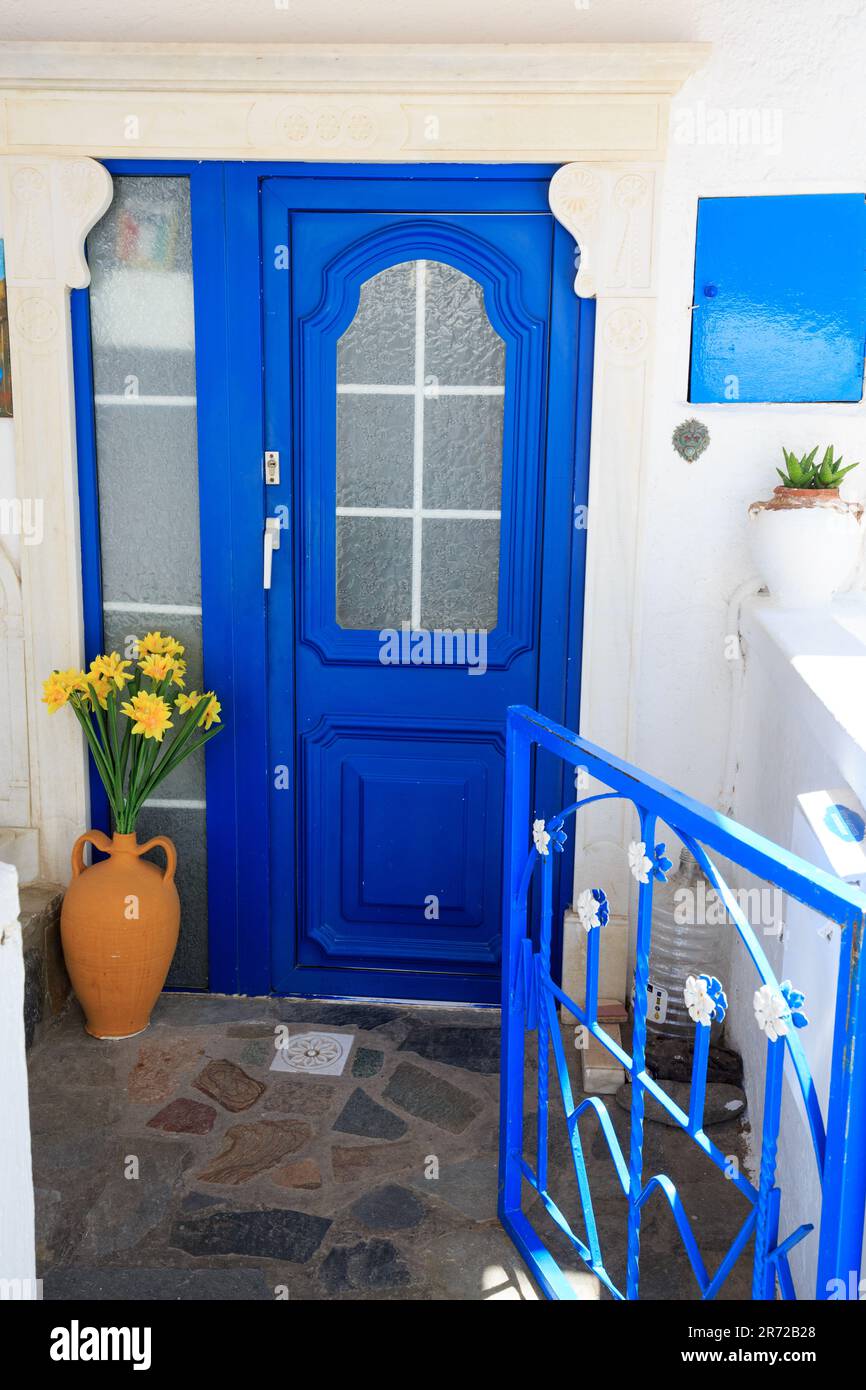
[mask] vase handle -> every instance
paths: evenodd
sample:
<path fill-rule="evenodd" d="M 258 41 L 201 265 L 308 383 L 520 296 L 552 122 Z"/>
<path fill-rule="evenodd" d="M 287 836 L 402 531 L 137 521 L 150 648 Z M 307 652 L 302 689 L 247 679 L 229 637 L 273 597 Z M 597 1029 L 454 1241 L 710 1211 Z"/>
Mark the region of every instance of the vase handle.
<path fill-rule="evenodd" d="M 173 843 L 168 837 L 158 836 L 137 847 L 137 854 L 140 856 L 157 847 L 162 848 L 166 856 L 167 862 L 163 880 L 165 884 L 173 881 L 177 863 L 176 849 Z"/>
<path fill-rule="evenodd" d="M 73 879 L 78 878 L 84 869 L 84 845 L 88 842 L 103 853 L 110 854 L 112 850 L 112 842 L 104 833 L 98 830 L 88 830 L 78 837 L 73 846 L 71 857 L 72 875 Z"/>

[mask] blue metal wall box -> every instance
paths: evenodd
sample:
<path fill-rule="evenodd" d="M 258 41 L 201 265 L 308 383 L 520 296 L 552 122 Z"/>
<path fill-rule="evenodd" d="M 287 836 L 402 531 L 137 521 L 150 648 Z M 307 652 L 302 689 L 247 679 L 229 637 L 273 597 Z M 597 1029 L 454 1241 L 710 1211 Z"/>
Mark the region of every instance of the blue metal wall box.
<path fill-rule="evenodd" d="M 698 212 L 689 400 L 693 402 L 856 402 L 862 398 L 866 315 L 866 198 L 861 194 L 701 198 Z"/>

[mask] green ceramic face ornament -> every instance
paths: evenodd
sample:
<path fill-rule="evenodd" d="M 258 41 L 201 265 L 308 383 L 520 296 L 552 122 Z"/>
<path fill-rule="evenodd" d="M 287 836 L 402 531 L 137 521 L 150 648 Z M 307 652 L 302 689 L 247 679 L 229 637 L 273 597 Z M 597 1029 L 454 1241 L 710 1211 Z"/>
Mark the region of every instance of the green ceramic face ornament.
<path fill-rule="evenodd" d="M 675 428 L 672 435 L 672 441 L 675 451 L 688 462 L 694 462 L 708 447 L 710 440 L 709 432 L 707 426 L 694 418 L 685 421 Z"/>

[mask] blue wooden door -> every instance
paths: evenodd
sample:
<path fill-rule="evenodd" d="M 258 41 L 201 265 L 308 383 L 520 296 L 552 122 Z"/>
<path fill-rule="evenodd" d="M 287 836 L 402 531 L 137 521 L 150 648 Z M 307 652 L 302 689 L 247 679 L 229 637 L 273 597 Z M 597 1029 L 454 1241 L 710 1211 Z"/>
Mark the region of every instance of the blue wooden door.
<path fill-rule="evenodd" d="M 273 982 L 276 991 L 493 1001 L 499 992 L 505 710 L 515 702 L 563 709 L 571 553 L 576 309 L 553 218 L 541 210 L 485 211 L 476 186 L 433 182 L 420 200 L 408 182 L 267 178 L 263 184 L 265 449 L 279 454 L 279 482 L 266 486 L 267 513 L 282 523 L 268 594 Z M 565 416 L 555 420 L 548 409 L 552 380 Z M 558 606 L 559 622 L 542 612 L 542 573 L 549 611 Z"/>

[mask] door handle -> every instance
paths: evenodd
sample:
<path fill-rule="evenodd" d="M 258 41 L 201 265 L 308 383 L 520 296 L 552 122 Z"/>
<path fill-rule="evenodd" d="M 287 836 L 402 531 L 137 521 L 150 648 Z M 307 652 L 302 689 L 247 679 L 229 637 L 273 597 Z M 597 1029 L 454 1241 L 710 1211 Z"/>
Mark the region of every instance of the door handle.
<path fill-rule="evenodd" d="M 273 550 L 280 549 L 280 539 L 281 523 L 279 518 L 273 517 L 266 517 L 263 541 L 263 587 L 266 591 L 271 588 Z"/>

